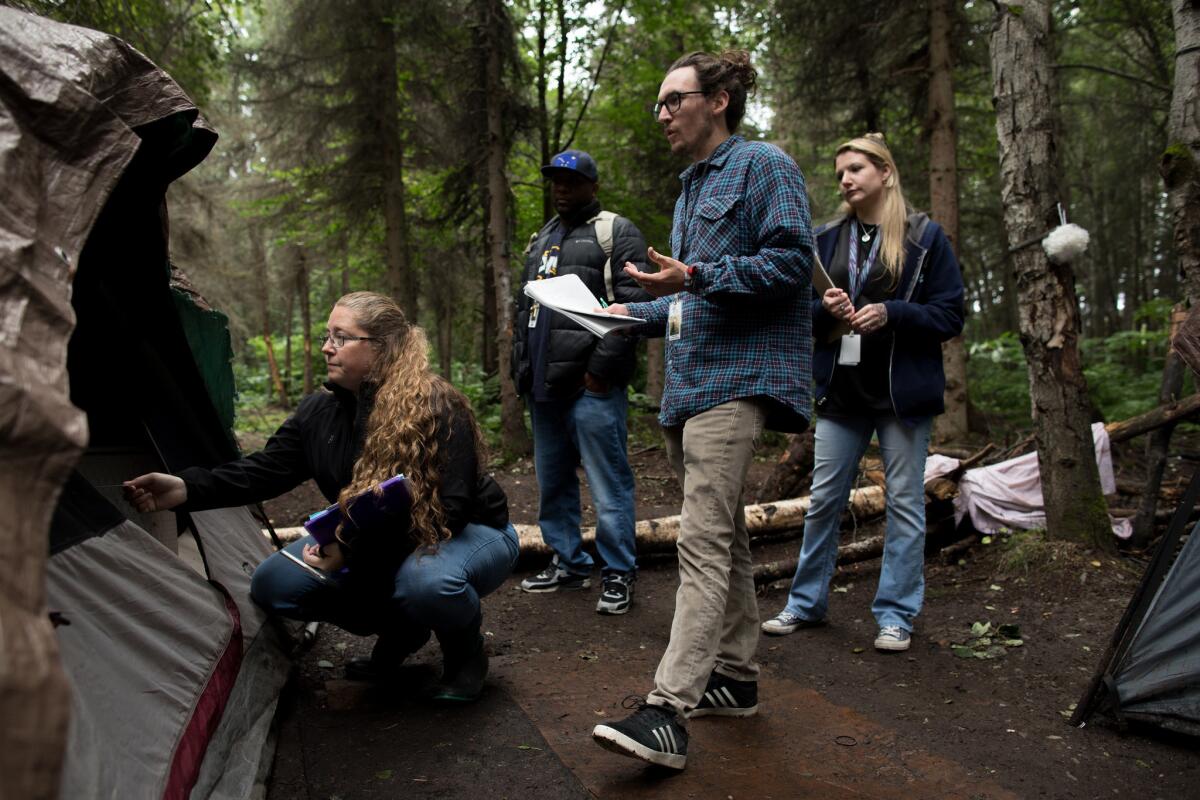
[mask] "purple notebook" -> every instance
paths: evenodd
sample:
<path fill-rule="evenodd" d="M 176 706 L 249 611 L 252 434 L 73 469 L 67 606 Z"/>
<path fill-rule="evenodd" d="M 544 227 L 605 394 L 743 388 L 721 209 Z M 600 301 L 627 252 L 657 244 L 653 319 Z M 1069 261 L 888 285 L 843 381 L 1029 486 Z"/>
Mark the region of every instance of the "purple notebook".
<path fill-rule="evenodd" d="M 378 496 L 374 489 L 362 493 L 349 503 L 349 518 L 343 516 L 340 506 L 336 503 L 310 516 L 303 527 L 322 546 L 335 542 L 335 533 L 339 524 L 345 519 L 347 528 L 367 529 L 379 523 L 393 524 L 402 523 L 407 527 L 407 518 L 411 505 L 411 495 L 407 479 L 402 475 L 397 475 L 380 483 L 382 494 Z"/>

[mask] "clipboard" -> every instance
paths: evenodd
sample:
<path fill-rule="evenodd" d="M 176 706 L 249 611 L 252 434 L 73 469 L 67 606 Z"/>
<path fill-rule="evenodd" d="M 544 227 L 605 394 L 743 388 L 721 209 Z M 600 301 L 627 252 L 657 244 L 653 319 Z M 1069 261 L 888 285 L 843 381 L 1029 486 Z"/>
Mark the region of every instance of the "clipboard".
<path fill-rule="evenodd" d="M 305 530 L 322 546 L 333 543 L 338 525 L 344 523 L 352 528 L 363 528 L 382 523 L 407 526 L 407 522 L 401 518 L 410 512 L 412 502 L 411 493 L 407 480 L 402 473 L 377 484 L 380 492 L 376 493 L 375 487 L 368 489 L 349 502 L 351 517 L 344 517 L 339 504 L 335 503 L 309 517 L 304 523 Z"/>
<path fill-rule="evenodd" d="M 817 294 L 818 299 L 822 298 L 827 290 L 836 287 L 823 265 L 815 247 L 812 252 L 813 256 L 812 284 L 814 290 Z M 833 343 L 852 330 L 849 324 L 842 320 L 836 319 L 826 337 L 826 343 Z"/>
<path fill-rule="evenodd" d="M 324 582 L 330 581 L 330 577 L 326 574 L 312 566 L 285 549 L 278 552 L 302 568 L 306 570 Z"/>

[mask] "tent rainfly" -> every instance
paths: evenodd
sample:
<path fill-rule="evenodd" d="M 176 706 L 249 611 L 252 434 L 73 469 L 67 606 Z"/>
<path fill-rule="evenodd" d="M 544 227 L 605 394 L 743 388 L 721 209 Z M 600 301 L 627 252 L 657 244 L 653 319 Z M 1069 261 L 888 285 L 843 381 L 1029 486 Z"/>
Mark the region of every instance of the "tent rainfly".
<path fill-rule="evenodd" d="M 1200 498 L 1200 472 L 1198 468 L 1128 605 L 1093 678 L 1070 721 L 1080 727 L 1099 711 L 1123 724 L 1135 722 L 1200 737 L 1200 526 L 1187 523 Z M 1173 337 L 1173 347 L 1196 374 L 1200 377 L 1200 306 L 1193 306 L 1187 318 Z"/>
<path fill-rule="evenodd" d="M 270 551 L 248 509 L 140 516 L 120 499 L 120 481 L 144 472 L 220 463 L 237 455 L 231 436 L 232 388 L 227 321 L 198 300 L 168 263 L 167 186 L 203 160 L 217 139 L 194 105 L 170 77 L 121 40 L 0 6 L 0 185 L 5 186 L 0 241 L 0 504 L 7 518 L 5 555 L 0 565 L 0 798 L 248 798 L 271 764 L 271 721 L 288 669 L 289 631 L 266 617 L 248 598 L 249 573 Z"/>

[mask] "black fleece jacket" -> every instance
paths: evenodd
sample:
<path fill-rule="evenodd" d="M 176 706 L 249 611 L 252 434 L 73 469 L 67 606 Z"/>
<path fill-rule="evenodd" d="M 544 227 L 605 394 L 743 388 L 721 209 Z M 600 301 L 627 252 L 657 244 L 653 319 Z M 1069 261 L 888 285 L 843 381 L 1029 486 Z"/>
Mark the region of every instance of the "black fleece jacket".
<path fill-rule="evenodd" d="M 374 394 L 370 387 L 364 386 L 359 396 L 329 382 L 324 389 L 306 397 L 260 451 L 212 469 L 193 467 L 178 472 L 187 485 L 188 499 L 180 510 L 198 510 L 255 503 L 279 495 L 312 478 L 331 504 L 351 479 L 354 464 L 361 451 Z M 482 470 L 477 459 L 468 411 L 451 409 L 438 419 L 436 434 L 439 444 L 439 495 L 451 535 L 456 535 L 470 522 L 501 529 L 508 525 L 507 499 L 502 488 Z M 409 532 L 367 530 L 347 540 L 345 549 L 349 565 L 381 560 L 393 567 L 415 547 Z"/>

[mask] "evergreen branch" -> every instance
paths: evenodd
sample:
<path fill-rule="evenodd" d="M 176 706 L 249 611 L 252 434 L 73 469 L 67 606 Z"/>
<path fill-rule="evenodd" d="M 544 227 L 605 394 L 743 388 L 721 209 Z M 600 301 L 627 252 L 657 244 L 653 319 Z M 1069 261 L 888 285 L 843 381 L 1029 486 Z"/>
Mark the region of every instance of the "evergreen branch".
<path fill-rule="evenodd" d="M 577 133 L 583 117 L 586 112 L 599 81 L 600 76 L 615 38 L 615 31 L 625 4 L 625 0 L 621 0 L 614 12 L 605 43 L 603 48 L 587 94 L 572 125 L 570 135 L 562 149 L 569 149 Z"/>
<path fill-rule="evenodd" d="M 1144 85 L 1168 94 L 1171 92 L 1171 88 L 1154 82 L 1138 76 L 1101 66 L 1088 64 L 1056 64 L 1054 68 L 1059 70 L 1068 69 L 1075 69 L 1088 70 L 1106 74 Z"/>

